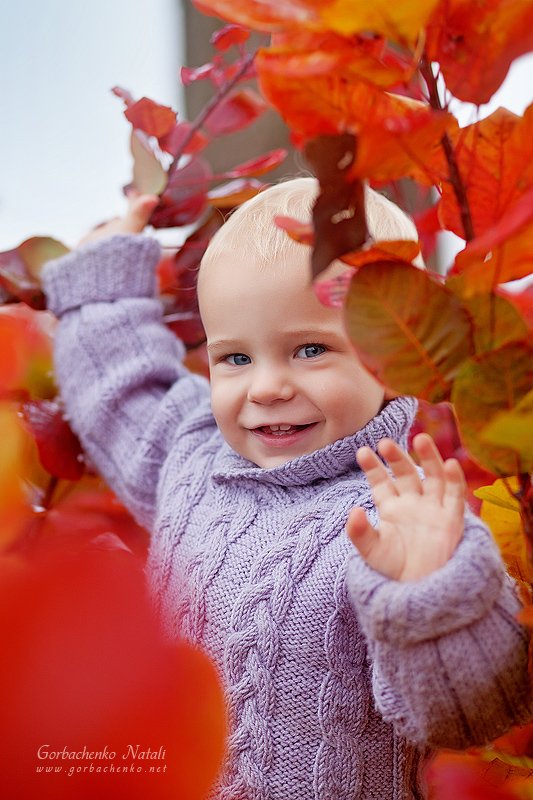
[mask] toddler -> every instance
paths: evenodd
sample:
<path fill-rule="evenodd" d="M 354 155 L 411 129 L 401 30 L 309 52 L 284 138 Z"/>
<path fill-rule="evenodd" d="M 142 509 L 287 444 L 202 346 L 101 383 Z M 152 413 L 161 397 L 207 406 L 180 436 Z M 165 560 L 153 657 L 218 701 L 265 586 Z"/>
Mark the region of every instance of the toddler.
<path fill-rule="evenodd" d="M 182 367 L 183 345 L 163 326 L 161 303 L 153 297 L 159 248 L 155 241 L 139 236 L 158 198 L 134 197 L 127 215 L 90 234 L 79 249 L 45 266 L 44 281 L 50 308 L 60 319 L 56 339 L 56 369 L 68 415 L 94 464 L 137 519 L 152 531 L 148 568 L 153 594 L 171 635 L 184 634 L 205 649 L 216 663 L 226 691 L 230 724 L 227 764 L 213 796 L 225 800 L 356 800 L 424 798 L 423 768 L 434 747 L 461 748 L 493 738 L 531 715 L 526 634 L 514 617 L 520 605 L 489 532 L 465 507 L 464 477 L 455 460 L 443 462 L 431 438 L 421 433 L 413 443 L 426 479 L 406 453 L 407 435 L 417 407 L 413 397 L 386 398 L 380 384 L 362 367 L 346 334 L 341 310 L 320 305 L 309 282 L 309 248 L 293 242 L 273 225 L 274 213 L 307 218 L 318 188 L 314 179 L 301 178 L 273 186 L 239 208 L 217 233 L 206 252 L 199 274 L 199 303 L 208 343 L 211 383 Z M 415 238 L 414 226 L 395 205 L 368 189 L 366 199 L 369 232 L 376 239 Z"/>

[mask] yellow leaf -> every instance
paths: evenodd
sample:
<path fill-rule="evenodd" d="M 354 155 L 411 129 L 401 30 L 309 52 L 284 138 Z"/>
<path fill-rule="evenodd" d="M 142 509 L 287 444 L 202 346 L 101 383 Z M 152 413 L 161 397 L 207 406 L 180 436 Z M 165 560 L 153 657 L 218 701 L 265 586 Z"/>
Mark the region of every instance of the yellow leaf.
<path fill-rule="evenodd" d="M 513 491 L 518 490 L 518 481 L 514 477 L 505 481 L 498 479 L 490 486 L 482 487 L 474 492 L 475 496 L 483 500 L 480 515 L 489 527 L 511 575 L 521 580 L 533 580 L 533 569 L 528 560 L 525 537 L 523 533 L 518 502 L 508 491 L 507 486 Z"/>
<path fill-rule="evenodd" d="M 410 0 L 396 0 L 392 3 L 388 0 L 372 0 L 372 2 L 361 2 L 361 0 L 336 0 L 326 4 L 319 12 L 320 17 L 327 27 L 344 35 L 349 35 L 364 31 L 370 31 L 381 34 L 397 42 L 414 43 L 425 26 L 438 3 L 438 0 L 429 0 L 414 2 Z"/>
<path fill-rule="evenodd" d="M 509 492 L 508 487 L 514 492 L 518 491 L 519 485 L 516 477 L 510 477 L 505 482 L 501 479 L 497 479 L 491 486 L 484 486 L 474 490 L 473 494 L 481 500 L 518 513 L 519 507 L 518 500 Z"/>

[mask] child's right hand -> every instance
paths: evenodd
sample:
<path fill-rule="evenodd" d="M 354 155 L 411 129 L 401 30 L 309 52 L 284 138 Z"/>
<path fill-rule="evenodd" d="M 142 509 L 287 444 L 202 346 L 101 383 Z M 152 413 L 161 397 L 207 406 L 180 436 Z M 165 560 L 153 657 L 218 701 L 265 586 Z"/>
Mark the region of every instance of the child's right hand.
<path fill-rule="evenodd" d="M 109 237 L 116 234 L 140 233 L 148 223 L 153 211 L 159 202 L 159 197 L 155 195 L 141 194 L 135 190 L 128 191 L 128 209 L 126 213 L 123 217 L 117 217 L 99 225 L 93 229 L 81 239 L 78 246 Z"/>

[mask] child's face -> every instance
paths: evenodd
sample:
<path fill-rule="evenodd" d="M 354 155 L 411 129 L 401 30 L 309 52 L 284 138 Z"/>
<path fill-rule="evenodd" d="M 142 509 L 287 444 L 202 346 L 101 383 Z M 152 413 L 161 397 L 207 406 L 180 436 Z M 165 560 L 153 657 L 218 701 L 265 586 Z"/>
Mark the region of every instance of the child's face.
<path fill-rule="evenodd" d="M 207 336 L 211 378 L 212 409 L 222 435 L 236 452 L 263 468 L 270 468 L 323 447 L 360 429 L 379 411 L 384 399 L 383 388 L 362 366 L 345 332 L 341 310 L 323 307 L 317 299 L 309 282 L 303 246 L 301 263 L 277 263 L 261 268 L 251 259 L 245 263 L 235 264 L 228 255 L 227 261 L 200 273 L 199 296 L 201 313 Z"/>

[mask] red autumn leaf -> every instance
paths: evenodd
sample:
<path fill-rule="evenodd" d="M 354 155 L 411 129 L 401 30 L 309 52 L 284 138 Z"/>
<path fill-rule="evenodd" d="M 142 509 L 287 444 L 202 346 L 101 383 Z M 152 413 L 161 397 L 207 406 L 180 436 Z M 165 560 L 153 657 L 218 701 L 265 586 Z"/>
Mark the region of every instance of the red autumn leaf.
<path fill-rule="evenodd" d="M 293 241 L 312 246 L 315 241 L 313 223 L 303 222 L 290 217 L 279 215 L 275 215 L 274 220 L 276 226 L 285 231 Z"/>
<path fill-rule="evenodd" d="M 413 217 L 417 230 L 422 249 L 424 260 L 426 260 L 434 253 L 437 240 L 437 233 L 442 229 L 438 214 L 438 203 L 420 212 L 415 213 Z"/>
<path fill-rule="evenodd" d="M 330 278 L 315 281 L 314 286 L 314 291 L 318 299 L 323 305 L 335 308 L 343 308 L 351 281 L 353 274 L 353 269 L 346 268 L 345 271 Z"/>
<path fill-rule="evenodd" d="M 533 104 L 526 111 L 522 118 L 501 107 L 488 117 L 465 128 L 452 132 L 450 137 L 454 146 L 456 161 L 465 191 L 475 235 L 480 236 L 494 227 L 505 213 L 533 184 Z M 442 189 L 442 199 L 439 209 L 439 216 L 444 227 L 461 237 L 465 236 L 455 193 L 450 182 L 444 182 Z"/>
<path fill-rule="evenodd" d="M 197 310 L 198 306 L 196 295 L 196 287 L 198 271 L 202 257 L 210 240 L 223 223 L 221 216 L 214 210 L 209 213 L 206 220 L 190 234 L 178 251 L 172 255 L 161 260 L 157 267 L 158 287 L 160 293 L 172 297 L 172 303 L 168 302 L 166 306 L 168 312 Z"/>
<path fill-rule="evenodd" d="M 85 470 L 81 446 L 78 439 L 69 426 L 58 403 L 50 400 L 31 400 L 23 404 L 24 418 L 35 439 L 41 463 L 49 473 L 57 477 L 75 481 L 80 479 Z"/>
<path fill-rule="evenodd" d="M 191 371 L 204 377 L 209 378 L 209 359 L 205 342 L 198 346 L 199 347 L 189 349 L 184 359 L 185 366 Z"/>
<path fill-rule="evenodd" d="M 194 156 L 184 167 L 174 169 L 168 178 L 168 183 L 158 205 L 150 218 L 150 224 L 157 228 L 179 226 L 189 224 L 197 220 L 203 212 L 207 206 L 207 191 L 212 174 L 209 164 L 202 157 Z"/>
<path fill-rule="evenodd" d="M 217 208 L 222 209 L 234 208 L 242 203 L 258 194 L 267 185 L 255 179 L 240 178 L 220 185 L 210 190 L 207 195 L 209 204 Z"/>
<path fill-rule="evenodd" d="M 210 113 L 204 122 L 204 126 L 210 135 L 217 136 L 228 134 L 243 129 L 257 119 L 268 107 L 264 100 L 252 89 L 246 88 L 230 92 Z"/>
<path fill-rule="evenodd" d="M 169 133 L 176 123 L 176 114 L 170 107 L 161 105 L 146 97 L 143 97 L 133 104 L 129 104 L 124 114 L 125 116 L 135 129 L 139 129 L 145 132 L 149 136 L 153 136 L 159 138 Z"/>
<path fill-rule="evenodd" d="M 504 785 L 504 779 L 497 781 L 489 776 L 490 764 L 479 757 L 465 753 L 441 752 L 431 764 L 428 773 L 428 782 L 431 788 L 431 794 L 432 800 L 483 800 L 517 800 L 517 795 L 509 788 Z"/>
<path fill-rule="evenodd" d="M 0 638 L 3 654 L 0 666 L 0 746 L 3 754 L 2 787 L 4 797 L 31 800 L 42 797 L 64 800 L 170 799 L 203 800 L 210 791 L 223 759 L 225 716 L 222 693 L 214 667 L 203 653 L 178 638 L 171 643 L 161 630 L 145 588 L 143 572 L 138 560 L 121 551 L 108 552 L 87 548 L 68 558 L 49 552 L 30 563 L 3 558 L 0 564 Z"/>
<path fill-rule="evenodd" d="M 179 154 L 182 155 L 198 153 L 204 149 L 209 144 L 210 140 L 200 129 L 194 129 L 190 122 L 181 122 L 174 125 L 169 132 L 159 139 L 159 143 L 162 149 L 175 157 Z"/>
<path fill-rule="evenodd" d="M 250 31 L 240 26 L 231 24 L 215 32 L 210 38 L 210 42 L 218 51 L 223 52 L 228 50 L 233 46 L 243 44 L 249 39 Z"/>
<path fill-rule="evenodd" d="M 494 287 L 501 283 L 521 278 L 529 274 L 531 270 L 531 239 L 533 227 L 533 187 L 521 197 L 501 218 L 494 227 L 469 243 L 466 248 L 457 255 L 454 266 L 450 272 L 450 277 L 461 274 L 463 285 L 462 291 L 465 296 L 491 291 Z"/>
<path fill-rule="evenodd" d="M 519 462 L 518 449 L 513 449 L 513 439 L 506 448 L 483 441 L 483 432 L 499 413 L 513 411 L 530 390 L 533 374 L 533 349 L 527 341 L 510 343 L 464 361 L 455 379 L 452 395 L 452 401 L 455 406 L 462 438 L 472 456 L 483 466 L 498 475 L 511 476 L 519 473 Z"/>
<path fill-rule="evenodd" d="M 199 80 L 204 80 L 211 79 L 214 71 L 218 70 L 218 65 L 212 63 L 208 63 L 195 68 L 191 68 L 186 66 L 181 67 L 180 74 L 180 79 L 183 86 L 187 86 Z"/>
<path fill-rule="evenodd" d="M 136 102 L 135 101 L 131 93 L 127 90 L 119 86 L 115 86 L 111 90 L 113 94 L 123 100 L 127 108 L 132 105 Z"/>
<path fill-rule="evenodd" d="M 223 173 L 222 177 L 227 178 L 241 178 L 251 176 L 258 176 L 266 173 L 278 167 L 285 159 L 288 151 L 284 148 L 279 148 L 270 151 L 256 158 L 249 160 L 238 165 Z"/>
<path fill-rule="evenodd" d="M 488 102 L 505 78 L 513 60 L 533 48 L 533 6 L 529 0 L 488 0 L 474 4 L 469 0 L 447 0 L 439 3 L 428 25 L 426 48 L 430 60 L 438 62 L 447 87 L 460 100 L 480 104 Z"/>
<path fill-rule="evenodd" d="M 174 332 L 178 338 L 182 340 L 188 347 L 193 347 L 197 346 L 206 340 L 206 336 L 200 316 L 198 312 L 179 312 L 175 314 L 165 316 L 164 321 L 168 328 Z"/>
<path fill-rule="evenodd" d="M 40 310 L 46 308 L 46 299 L 40 287 L 40 273 L 42 268 L 47 261 L 61 256 L 68 252 L 68 248 L 60 242 L 50 237 L 33 237 L 24 241 L 14 249 L 0 253 L 0 289 L 4 290 L 5 296 L 4 300 L 20 300 L 35 309 Z"/>
<path fill-rule="evenodd" d="M 366 241 L 367 231 L 364 204 L 364 190 L 361 181 L 348 179 L 354 155 L 355 145 L 354 137 L 349 134 L 341 136 L 319 136 L 307 143 L 305 150 L 305 157 L 311 165 L 320 185 L 320 192 L 314 203 L 312 215 L 315 237 L 315 242 L 311 258 L 311 269 L 314 278 L 333 261 L 346 254 L 359 248 Z"/>
<path fill-rule="evenodd" d="M 20 303 L 16 303 L 0 308 L 0 398 L 4 395 L 12 398 L 17 394 L 25 398 L 32 396 L 44 397 L 53 395 L 56 391 L 52 377 L 52 347 L 54 322 L 49 315 L 41 314 Z"/>
<path fill-rule="evenodd" d="M 34 555 L 44 549 L 60 553 L 78 551 L 83 547 L 94 544 L 94 539 L 102 550 L 106 545 L 113 549 L 120 547 L 120 541 L 127 550 L 145 559 L 149 543 L 149 533 L 135 522 L 131 515 L 110 490 L 100 488 L 98 479 L 85 477 L 78 483 L 73 491 L 60 499 L 47 509 L 41 522 L 38 541 L 33 546 Z M 106 541 L 102 537 L 107 533 L 119 540 L 115 543 L 111 540 Z"/>
<path fill-rule="evenodd" d="M 435 403 L 449 398 L 452 383 L 462 362 L 473 352 L 471 323 L 459 300 L 447 289 L 430 278 L 426 272 L 415 267 L 399 263 L 378 262 L 364 266 L 353 275 L 346 303 L 346 320 L 348 332 L 364 364 L 386 386 L 399 394 L 412 394 Z"/>

